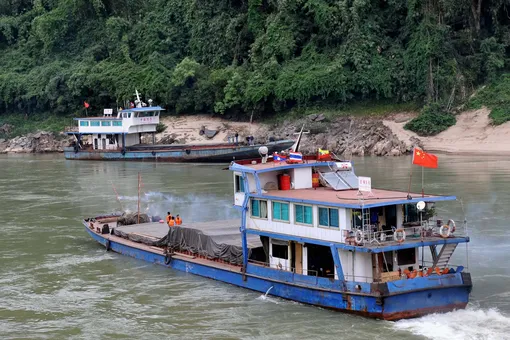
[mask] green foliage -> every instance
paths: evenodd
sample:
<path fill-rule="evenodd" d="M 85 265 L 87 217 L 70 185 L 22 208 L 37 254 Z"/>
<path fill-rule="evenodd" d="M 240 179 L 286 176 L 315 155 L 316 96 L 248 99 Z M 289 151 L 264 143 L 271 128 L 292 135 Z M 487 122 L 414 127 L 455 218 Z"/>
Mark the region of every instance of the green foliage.
<path fill-rule="evenodd" d="M 158 123 L 158 125 L 156 127 L 156 133 L 161 133 L 165 131 L 167 127 L 166 125 L 162 123 Z"/>
<path fill-rule="evenodd" d="M 413 119 L 405 124 L 404 128 L 415 132 L 421 136 L 432 136 L 437 134 L 445 130 L 451 126 L 455 125 L 456 121 L 455 116 L 447 112 L 438 104 L 431 104 L 424 107 L 422 111 L 419 116 Z"/>
<path fill-rule="evenodd" d="M 75 124 L 71 117 L 64 118 L 58 115 L 45 113 L 27 116 L 20 114 L 9 114 L 0 116 L 0 126 L 7 124 L 11 125 L 13 127 L 9 134 L 0 134 L 0 138 L 11 138 L 16 136 L 23 135 L 37 131 L 45 131 L 57 134 L 63 132 L 66 126 L 74 126 Z"/>
<path fill-rule="evenodd" d="M 487 86 L 478 91 L 470 100 L 467 107 L 474 109 L 478 109 L 485 106 L 491 109 L 489 116 L 491 118 L 492 124 L 497 125 L 510 121 L 510 74 L 503 74 L 497 78 Z"/>
<path fill-rule="evenodd" d="M 250 117 L 265 118 L 286 112 L 315 107 L 340 115 L 355 102 L 376 102 L 404 104 L 448 103 L 449 107 L 467 99 L 471 90 L 488 81 L 493 83 L 508 63 L 510 27 L 506 1 L 481 1 L 480 14 L 467 1 L 407 0 L 372 1 L 368 0 L 302 0 L 298 1 L 254 0 L 233 1 L 229 0 L 36 0 L 13 0 L 0 3 L 0 115 L 50 112 L 61 115 L 68 115 L 79 110 L 85 99 L 91 104 L 91 111 L 100 111 L 104 107 L 119 107 L 132 98 L 135 88 L 168 110 L 181 113 L 214 112 L 246 119 Z M 493 121 L 500 123 L 508 115 L 503 106 L 493 109 Z"/>

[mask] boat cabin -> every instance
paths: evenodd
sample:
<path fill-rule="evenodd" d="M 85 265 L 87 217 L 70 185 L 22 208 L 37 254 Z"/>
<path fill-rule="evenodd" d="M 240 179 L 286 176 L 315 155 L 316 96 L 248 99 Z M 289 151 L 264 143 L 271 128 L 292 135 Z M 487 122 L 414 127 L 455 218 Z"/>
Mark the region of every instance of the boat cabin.
<path fill-rule="evenodd" d="M 136 92 L 137 99 L 131 108 L 125 109 L 119 108 L 115 114 L 112 109 L 104 109 L 103 117 L 83 117 L 74 119 L 78 125 L 76 131 L 68 131 L 67 134 L 74 135 L 76 139 L 75 148 L 77 150 L 84 149 L 102 151 L 116 151 L 123 150 L 127 147 L 140 144 L 142 143 L 142 134 L 152 134 L 152 142 L 155 143 L 155 135 L 160 116 L 160 112 L 164 110 L 159 106 L 152 106 L 152 100 L 149 100 L 149 105 L 141 101 L 138 91 Z"/>
<path fill-rule="evenodd" d="M 266 255 L 251 261 L 256 264 L 286 271 L 305 276 L 325 277 L 329 279 L 363 282 L 385 282 L 399 279 L 404 275 L 410 278 L 420 275 L 443 274 L 453 270 L 449 264 L 450 257 L 458 243 L 468 241 L 468 237 L 462 237 L 460 228 L 454 232 L 455 224 L 451 219 L 446 226 L 435 214 L 435 202 L 455 200 L 455 196 L 435 196 L 371 188 L 371 178 L 357 176 L 350 161 L 320 161 L 310 160 L 297 165 L 283 162 L 256 163 L 243 165 L 234 163 L 230 167 L 234 176 L 234 205 L 244 213 L 243 226 L 247 233 L 260 235 Z"/>

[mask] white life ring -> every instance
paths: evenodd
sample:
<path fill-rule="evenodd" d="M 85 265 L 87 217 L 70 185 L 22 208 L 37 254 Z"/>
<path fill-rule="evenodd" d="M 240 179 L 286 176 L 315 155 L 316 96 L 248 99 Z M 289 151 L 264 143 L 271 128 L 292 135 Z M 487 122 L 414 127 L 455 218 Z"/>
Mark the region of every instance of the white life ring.
<path fill-rule="evenodd" d="M 362 231 L 361 230 L 357 230 L 355 233 L 355 242 L 359 245 L 363 243 L 364 236 Z"/>
<path fill-rule="evenodd" d="M 394 240 L 399 243 L 400 243 L 404 242 L 406 238 L 406 234 L 404 229 L 396 229 L 393 235 Z M 399 232 L 402 235 L 400 239 L 398 237 Z"/>
<path fill-rule="evenodd" d="M 449 219 L 447 223 L 447 225 L 450 229 L 452 234 L 454 233 L 456 229 L 456 225 L 454 220 L 450 219 Z"/>
<path fill-rule="evenodd" d="M 383 232 L 381 233 L 379 238 L 380 242 L 385 242 L 387 238 L 387 237 L 386 233 Z"/>
<path fill-rule="evenodd" d="M 451 231 L 449 226 L 448 225 L 444 225 L 439 228 L 439 233 L 442 238 L 448 238 L 450 235 Z"/>

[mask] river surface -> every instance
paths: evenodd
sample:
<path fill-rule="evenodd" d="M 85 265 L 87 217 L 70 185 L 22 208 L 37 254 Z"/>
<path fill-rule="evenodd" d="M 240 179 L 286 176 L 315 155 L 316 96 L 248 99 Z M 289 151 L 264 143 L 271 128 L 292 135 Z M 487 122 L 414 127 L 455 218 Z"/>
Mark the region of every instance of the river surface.
<path fill-rule="evenodd" d="M 141 163 L 66 161 L 62 155 L 0 155 L 0 339 L 332 339 L 510 339 L 510 161 L 495 157 L 440 156 L 440 168 L 425 170 L 425 192 L 456 195 L 461 201 L 438 205 L 440 214 L 462 220 L 464 207 L 472 241 L 468 246 L 469 264 L 474 286 L 470 304 L 466 310 L 395 322 L 372 320 L 270 297 L 266 298 L 257 293 L 108 252 L 85 234 L 80 218 L 125 209 L 137 210 L 137 173 L 142 172 L 141 208 L 163 215 L 169 210 L 189 221 L 198 221 L 235 218 L 239 215 L 232 207 L 232 177 L 229 171 L 222 170 L 226 165 L 188 165 Z M 406 191 L 409 178 L 410 157 L 395 158 L 360 158 L 354 160 L 357 175 L 372 176 L 372 186 Z M 421 187 L 421 171 L 415 167 L 413 177 L 413 189 L 419 192 Z M 454 263 L 463 261 L 466 253 L 465 246 L 458 246 Z M 116 199 L 115 189 L 121 202 Z"/>

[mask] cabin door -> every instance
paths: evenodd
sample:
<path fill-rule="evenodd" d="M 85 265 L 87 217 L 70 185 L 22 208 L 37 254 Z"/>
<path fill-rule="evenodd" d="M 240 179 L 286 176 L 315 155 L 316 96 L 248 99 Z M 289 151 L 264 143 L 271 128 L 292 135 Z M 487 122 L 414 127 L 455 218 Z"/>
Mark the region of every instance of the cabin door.
<path fill-rule="evenodd" d="M 104 137 L 102 140 L 102 149 L 105 150 L 106 150 L 106 140 Z"/>
<path fill-rule="evenodd" d="M 94 138 L 94 149 L 97 150 L 98 148 L 98 139 L 96 138 Z"/>

